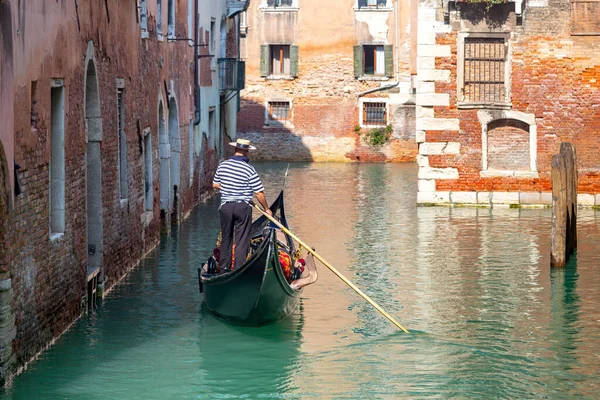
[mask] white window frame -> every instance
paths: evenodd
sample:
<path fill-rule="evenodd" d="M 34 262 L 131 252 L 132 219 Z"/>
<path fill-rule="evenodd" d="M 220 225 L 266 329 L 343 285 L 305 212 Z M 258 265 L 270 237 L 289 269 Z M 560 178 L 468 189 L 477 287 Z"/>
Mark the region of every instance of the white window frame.
<path fill-rule="evenodd" d="M 66 96 L 63 79 L 51 79 L 51 93 L 58 90 L 60 95 L 59 104 L 52 104 L 52 95 L 51 98 L 51 127 L 50 131 L 51 151 L 49 170 L 50 197 L 49 202 L 49 224 L 50 240 L 57 240 L 64 236 L 66 215 L 66 168 L 65 127 L 66 120 L 65 115 L 65 98 Z"/>
<path fill-rule="evenodd" d="M 511 100 L 511 90 L 512 82 L 511 69 L 512 61 L 511 34 L 508 32 L 491 33 L 483 32 L 459 32 L 457 40 L 457 79 L 456 83 L 457 97 L 457 108 L 461 109 L 484 108 L 509 109 L 512 107 Z M 505 85 L 504 89 L 505 93 L 505 101 L 501 103 L 487 102 L 468 102 L 464 101 L 465 57 L 465 38 L 501 38 L 505 39 L 506 49 L 505 67 L 504 69 Z"/>
<path fill-rule="evenodd" d="M 122 121 L 117 121 L 117 135 L 118 167 L 117 165 L 119 181 L 119 197 L 121 206 L 125 206 L 128 202 L 129 194 L 129 172 L 127 144 L 127 140 L 125 128 L 126 115 L 125 98 L 125 80 L 122 78 L 116 78 L 117 100 L 117 118 L 119 118 L 119 103 L 118 96 L 119 92 L 122 92 Z"/>
<path fill-rule="evenodd" d="M 482 169 L 480 173 L 481 177 L 505 177 L 528 178 L 539 178 L 537 167 L 537 129 L 535 115 L 516 111 L 506 110 L 478 110 L 477 116 L 482 128 Z M 491 122 L 504 119 L 507 120 L 516 120 L 524 123 L 529 126 L 529 141 L 530 167 L 530 171 L 488 169 L 488 127 Z"/>
<path fill-rule="evenodd" d="M 367 12 L 388 12 L 393 10 L 393 0 L 387 0 L 386 5 L 385 7 L 359 7 L 359 0 L 354 0 L 354 5 L 353 7 L 354 11 Z"/>
<path fill-rule="evenodd" d="M 163 16 L 162 7 L 163 9 L 162 1 L 164 0 L 157 0 L 157 12 L 156 19 L 157 39 L 160 41 L 164 40 L 163 39 L 163 28 L 162 30 L 163 25 L 162 22 Z"/>
<path fill-rule="evenodd" d="M 390 119 L 389 108 L 390 110 L 389 102 L 387 98 L 359 98 L 359 124 L 361 128 L 374 128 L 385 127 L 390 124 Z M 365 103 L 385 103 L 386 111 L 386 119 L 385 123 L 381 125 L 377 125 L 365 124 L 363 119 L 364 113 L 364 107 Z"/>
<path fill-rule="evenodd" d="M 176 37 L 176 33 L 175 29 L 176 25 L 176 0 L 167 0 L 168 5 L 167 16 L 167 38 L 170 39 L 175 39 Z M 169 17 L 171 14 L 172 18 L 172 22 Z"/>
<path fill-rule="evenodd" d="M 260 9 L 266 12 L 275 11 L 298 11 L 299 9 L 299 0 L 293 0 L 291 6 L 284 5 L 280 6 L 269 6 L 267 0 L 261 0 L 261 2 L 259 5 L 259 9 Z"/>
<path fill-rule="evenodd" d="M 144 39 L 149 38 L 148 25 L 148 11 L 147 0 L 139 0 L 138 4 L 138 8 L 139 12 L 140 22 L 141 38 Z"/>

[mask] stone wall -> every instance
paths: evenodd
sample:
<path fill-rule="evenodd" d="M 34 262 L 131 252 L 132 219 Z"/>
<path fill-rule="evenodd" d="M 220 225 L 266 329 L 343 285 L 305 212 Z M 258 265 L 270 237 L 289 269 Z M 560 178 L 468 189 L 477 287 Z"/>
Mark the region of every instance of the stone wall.
<path fill-rule="evenodd" d="M 598 77 L 600 60 L 599 44 L 595 37 L 572 35 L 570 29 L 570 2 L 566 0 L 551 0 L 529 4 L 523 13 L 512 3 L 493 6 L 488 12 L 483 5 L 460 3 L 452 5 L 444 23 L 444 10 L 431 1 L 421 1 L 419 12 L 420 30 L 418 60 L 417 140 L 419 144 L 419 204 L 448 204 L 465 203 L 487 205 L 549 205 L 551 201 L 551 159 L 563 141 L 572 142 L 577 149 L 579 176 L 579 205 L 600 205 L 600 168 L 597 133 L 600 126 L 600 115 L 591 110 L 600 102 Z M 459 75 L 461 55 L 461 34 L 472 33 L 502 33 L 508 38 L 509 98 L 508 107 L 463 107 L 456 96 L 460 89 Z"/>

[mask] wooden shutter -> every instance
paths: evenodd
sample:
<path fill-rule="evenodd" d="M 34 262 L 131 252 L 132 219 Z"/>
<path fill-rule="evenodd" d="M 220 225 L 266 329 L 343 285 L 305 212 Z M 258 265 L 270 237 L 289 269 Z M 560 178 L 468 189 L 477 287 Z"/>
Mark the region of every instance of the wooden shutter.
<path fill-rule="evenodd" d="M 241 90 L 245 88 L 245 61 L 238 61 L 238 65 L 237 78 L 238 78 L 237 87 L 238 90 Z"/>
<path fill-rule="evenodd" d="M 299 49 L 297 45 L 291 45 L 290 48 L 290 75 L 293 77 L 298 77 L 298 65 L 299 53 Z"/>
<path fill-rule="evenodd" d="M 363 58 L 364 56 L 363 51 L 363 47 L 359 45 L 358 46 L 354 46 L 354 72 L 355 78 L 357 78 L 361 77 L 364 73 L 364 63 Z"/>
<path fill-rule="evenodd" d="M 389 77 L 393 77 L 394 75 L 394 65 L 393 50 L 393 46 L 391 45 L 384 45 L 385 68 L 385 75 Z"/>
<path fill-rule="evenodd" d="M 267 77 L 269 74 L 270 54 L 269 49 L 269 45 L 261 45 L 260 54 L 260 76 L 263 77 Z"/>

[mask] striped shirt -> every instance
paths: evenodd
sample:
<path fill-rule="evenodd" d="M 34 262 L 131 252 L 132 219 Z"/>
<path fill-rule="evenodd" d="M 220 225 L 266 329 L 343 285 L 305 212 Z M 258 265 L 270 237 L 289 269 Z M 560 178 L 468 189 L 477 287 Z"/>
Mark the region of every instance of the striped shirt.
<path fill-rule="evenodd" d="M 220 184 L 221 201 L 221 205 L 230 201 L 242 201 L 249 203 L 252 198 L 254 193 L 264 191 L 263 185 L 254 167 L 248 163 L 248 158 L 240 156 L 233 156 L 233 157 L 221 163 L 217 168 L 213 182 L 215 184 Z"/>

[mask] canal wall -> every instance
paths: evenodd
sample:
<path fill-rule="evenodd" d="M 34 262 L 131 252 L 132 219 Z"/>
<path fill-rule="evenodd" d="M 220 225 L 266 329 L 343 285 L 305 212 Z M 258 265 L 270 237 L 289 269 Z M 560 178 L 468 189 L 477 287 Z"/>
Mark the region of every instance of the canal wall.
<path fill-rule="evenodd" d="M 597 37 L 600 33 L 600 8 L 594 3 L 584 3 L 565 0 L 513 1 L 488 7 L 483 3 L 419 1 L 418 18 L 419 30 L 417 60 L 417 103 L 416 140 L 419 146 L 419 181 L 418 204 L 468 204 L 484 206 L 531 206 L 551 204 L 551 156 L 558 152 L 561 142 L 571 142 L 576 146 L 579 172 L 578 203 L 583 206 L 600 206 L 600 160 L 598 156 L 600 116 L 595 110 L 600 102 L 600 47 Z"/>
<path fill-rule="evenodd" d="M 47 346 L 85 312 L 94 307 L 93 297 L 107 292 L 134 267 L 147 252 L 157 245 L 161 231 L 169 231 L 171 223 L 178 223 L 209 191 L 214 171 L 222 153 L 223 133 L 235 138 L 237 101 L 222 106 L 216 67 L 209 66 L 213 79 L 200 82 L 201 106 L 196 115 L 194 91 L 194 47 L 191 41 L 194 26 L 193 1 L 176 0 L 125 2 L 54 1 L 21 2 L 0 0 L 0 117 L 0 219 L 0 380 L 2 384 Z M 226 0 L 222 0 L 199 12 L 204 18 L 199 27 L 202 43 L 212 43 L 199 51 L 212 54 L 224 44 L 230 52 L 237 53 L 237 15 L 229 19 Z M 219 112 L 213 121 L 212 140 L 207 140 L 210 110 Z M 224 21 L 224 28 L 217 32 L 212 21 Z"/>
<path fill-rule="evenodd" d="M 252 159 L 300 161 L 414 161 L 418 149 L 414 139 L 414 98 L 411 91 L 410 4 L 409 0 L 393 1 L 378 1 L 376 7 L 368 7 L 364 1 L 346 0 L 326 3 L 316 0 L 289 0 L 276 7 L 266 0 L 251 2 L 242 30 L 242 57 L 247 60 L 246 87 L 242 92 L 242 100 L 238 123 L 239 134 L 252 140 L 259 147 Z M 370 130 L 388 126 L 392 127 L 390 141 L 373 147 L 364 137 Z M 374 121 L 363 119 L 368 105 L 377 109 L 368 113 L 380 116 Z M 383 87 L 387 90 L 369 92 Z"/>

